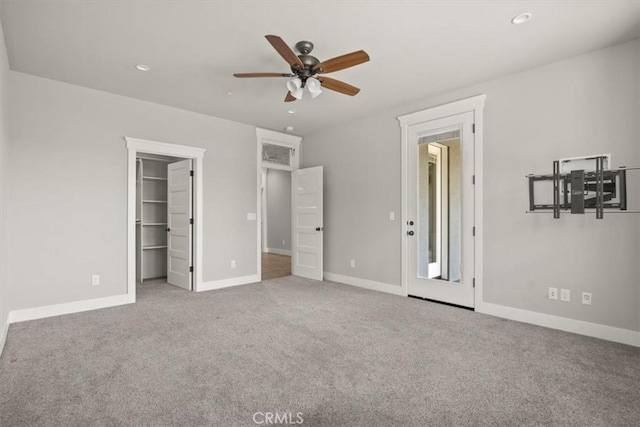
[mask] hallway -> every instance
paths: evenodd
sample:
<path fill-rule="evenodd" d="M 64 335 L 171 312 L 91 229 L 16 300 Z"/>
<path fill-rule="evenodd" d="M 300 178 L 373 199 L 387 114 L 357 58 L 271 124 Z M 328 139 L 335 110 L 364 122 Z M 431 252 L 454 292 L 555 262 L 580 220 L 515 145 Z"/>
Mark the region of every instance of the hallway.
<path fill-rule="evenodd" d="M 287 276 L 291 275 L 291 257 L 289 256 L 262 252 L 262 280 L 268 280 Z"/>

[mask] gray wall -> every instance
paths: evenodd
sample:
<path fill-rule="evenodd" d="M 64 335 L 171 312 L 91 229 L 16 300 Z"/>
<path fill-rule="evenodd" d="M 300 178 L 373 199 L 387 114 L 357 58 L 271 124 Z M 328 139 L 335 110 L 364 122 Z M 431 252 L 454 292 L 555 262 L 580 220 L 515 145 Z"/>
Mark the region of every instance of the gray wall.
<path fill-rule="evenodd" d="M 123 136 L 129 136 L 205 148 L 204 167 L 203 279 L 208 281 L 256 274 L 256 221 L 247 221 L 247 212 L 256 212 L 256 138 L 255 127 L 19 73 L 11 72 L 11 134 L 9 176 L 9 213 L 11 224 L 8 237 L 10 246 L 8 275 L 10 309 L 19 309 L 122 294 L 126 293 L 127 152 Z M 101 286 L 91 286 L 91 274 L 101 274 Z M 230 269 L 231 259 L 237 260 L 237 268 Z"/>
<path fill-rule="evenodd" d="M 267 169 L 267 248 L 272 249 L 291 250 L 291 172 L 273 169 Z M 285 242 L 284 246 L 282 243 L 283 239 Z"/>
<path fill-rule="evenodd" d="M 638 331 L 640 327 L 640 261 L 640 222 L 637 215 L 611 214 L 599 221 L 592 215 L 566 215 L 557 221 L 549 214 L 525 214 L 528 204 L 527 184 L 524 176 L 529 173 L 551 173 L 552 159 L 611 152 L 614 165 L 640 165 L 640 41 L 637 40 L 448 93 L 347 125 L 304 137 L 304 167 L 325 165 L 325 271 L 400 285 L 401 223 L 388 221 L 388 211 L 400 212 L 400 129 L 397 116 L 483 93 L 487 95 L 484 124 L 484 224 L 484 301 L 497 304 Z M 548 301 L 546 295 L 549 285 L 572 289 L 572 302 Z M 638 209 L 640 190 L 637 171 L 629 193 L 633 206 Z M 579 296 L 582 291 L 593 292 L 593 306 L 581 306 Z M 357 269 L 349 268 L 349 258 L 357 259 Z"/>
<path fill-rule="evenodd" d="M 6 213 L 6 203 L 7 171 L 8 133 L 8 110 L 9 106 L 8 81 L 9 70 L 6 50 L 1 24 L 0 27 L 0 343 L 4 334 L 9 311 L 7 300 L 8 296 L 7 279 L 6 272 L 7 264 Z M 0 345 L 0 354 L 3 348 Z"/>

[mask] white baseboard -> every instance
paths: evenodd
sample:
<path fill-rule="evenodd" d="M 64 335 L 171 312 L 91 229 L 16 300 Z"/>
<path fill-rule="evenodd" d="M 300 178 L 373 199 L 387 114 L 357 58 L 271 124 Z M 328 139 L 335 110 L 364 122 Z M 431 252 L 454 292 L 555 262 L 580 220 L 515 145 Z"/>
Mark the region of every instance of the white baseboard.
<path fill-rule="evenodd" d="M 5 322 L 0 326 L 0 356 L 1 358 L 3 352 L 6 341 L 9 325 L 9 319 L 7 318 Z"/>
<path fill-rule="evenodd" d="M 524 310 L 500 305 L 484 302 L 481 304 L 482 310 L 477 312 L 494 316 L 560 330 L 573 333 L 625 344 L 633 346 L 640 347 L 640 332 L 572 319 L 541 313 Z"/>
<path fill-rule="evenodd" d="M 271 253 L 288 256 L 292 256 L 292 251 L 290 250 L 275 248 L 267 248 L 266 251 L 267 253 Z"/>
<path fill-rule="evenodd" d="M 257 274 L 255 275 L 245 276 L 219 280 L 214 281 L 204 282 L 200 285 L 196 291 L 199 292 L 212 290 L 219 289 L 236 286 L 253 283 L 260 282 L 260 278 Z"/>
<path fill-rule="evenodd" d="M 363 288 L 371 290 L 383 292 L 401 296 L 407 296 L 402 287 L 390 284 L 354 277 L 341 275 L 327 272 L 323 272 L 325 281 L 326 280 L 349 285 Z"/>
<path fill-rule="evenodd" d="M 9 311 L 8 323 L 13 323 L 44 318 L 49 317 L 80 312 L 117 306 L 131 303 L 130 298 L 128 294 L 92 299 L 32 308 Z"/>

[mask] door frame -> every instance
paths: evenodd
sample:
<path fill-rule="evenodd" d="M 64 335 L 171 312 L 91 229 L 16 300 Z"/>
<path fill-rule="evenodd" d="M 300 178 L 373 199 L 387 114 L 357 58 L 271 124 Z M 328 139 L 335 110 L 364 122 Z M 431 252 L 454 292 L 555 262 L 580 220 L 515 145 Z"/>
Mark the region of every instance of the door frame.
<path fill-rule="evenodd" d="M 409 126 L 415 125 L 469 112 L 473 112 L 474 120 L 474 132 L 475 136 L 474 147 L 474 220 L 475 228 L 474 251 L 474 310 L 482 312 L 483 266 L 483 254 L 482 250 L 483 244 L 483 177 L 482 162 L 483 146 L 483 111 L 486 95 L 483 94 L 397 117 L 399 121 L 402 135 L 401 140 L 401 211 L 402 231 L 401 238 L 402 242 L 401 249 L 401 282 L 404 295 L 408 295 L 408 246 L 409 242 L 407 234 L 408 196 L 408 150 L 409 144 L 417 144 L 417 141 L 409 141 Z"/>
<path fill-rule="evenodd" d="M 262 176 L 263 169 L 276 169 L 290 171 L 297 170 L 300 165 L 300 161 L 301 153 L 300 149 L 302 137 L 260 128 L 256 128 L 257 146 L 256 185 L 256 215 L 257 219 L 256 230 L 257 238 L 256 243 L 257 275 L 259 281 L 262 281 L 262 249 L 263 245 L 262 240 Z M 262 144 L 277 145 L 293 149 L 294 153 L 290 166 L 276 165 L 263 162 L 262 157 Z"/>
<path fill-rule="evenodd" d="M 199 291 L 202 285 L 203 235 L 202 237 L 203 223 L 203 159 L 206 149 L 129 137 L 124 137 L 128 154 L 127 205 L 127 293 L 129 302 L 133 303 L 136 299 L 136 186 L 136 159 L 139 153 L 144 153 L 177 157 L 193 160 L 194 175 L 193 202 L 194 209 L 193 242 L 193 266 L 194 270 L 193 291 Z"/>

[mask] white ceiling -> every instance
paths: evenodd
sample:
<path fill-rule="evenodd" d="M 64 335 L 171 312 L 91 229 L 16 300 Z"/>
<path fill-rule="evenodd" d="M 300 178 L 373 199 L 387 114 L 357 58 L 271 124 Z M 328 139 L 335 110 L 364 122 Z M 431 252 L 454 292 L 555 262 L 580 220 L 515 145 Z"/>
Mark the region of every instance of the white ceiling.
<path fill-rule="evenodd" d="M 293 125 L 295 134 L 304 135 L 454 89 L 640 37 L 640 1 L 343 1 L 300 0 L 294 1 L 115 1 L 64 1 L 2 0 L 0 10 L 10 63 L 13 70 L 277 130 Z M 235 79 L 233 72 L 290 72 L 289 67 L 264 38 L 268 34 L 280 35 L 292 48 L 298 40 L 310 40 L 316 45 L 312 54 L 322 60 L 360 49 L 368 51 L 372 61 L 330 75 L 363 89 L 353 98 L 326 89 L 320 97 L 285 104 L 286 78 Z M 521 26 L 509 23 L 512 17 L 522 12 L 533 12 L 533 20 Z M 136 71 L 135 65 L 143 63 L 153 68 L 148 72 Z"/>

